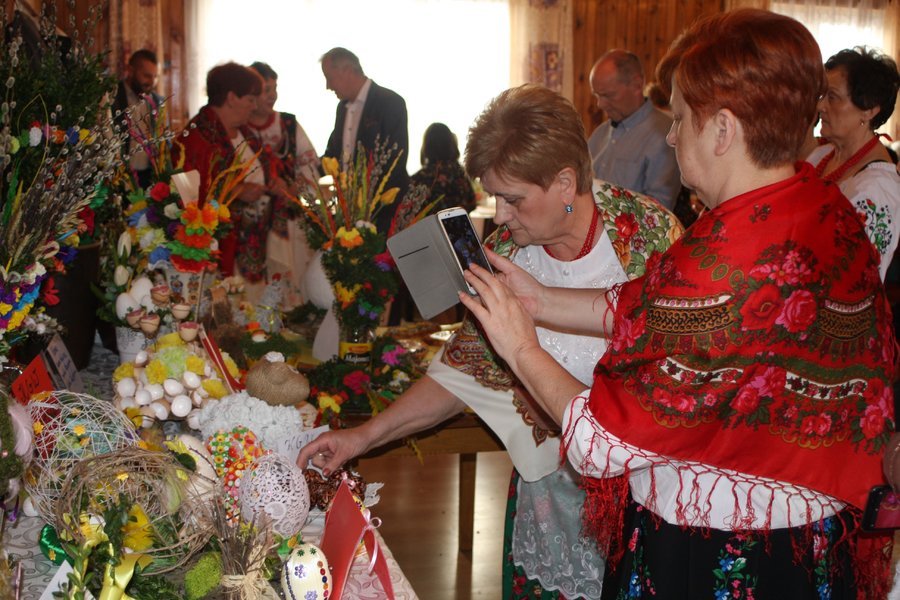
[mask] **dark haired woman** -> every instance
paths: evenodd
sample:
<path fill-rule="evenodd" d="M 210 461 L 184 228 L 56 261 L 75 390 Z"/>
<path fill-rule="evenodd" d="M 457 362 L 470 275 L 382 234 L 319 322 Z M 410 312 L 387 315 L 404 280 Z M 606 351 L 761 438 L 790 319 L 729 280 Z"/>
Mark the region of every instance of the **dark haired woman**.
<path fill-rule="evenodd" d="M 868 49 L 859 47 L 840 51 L 825 62 L 829 88 L 819 101 L 818 108 L 822 123 L 821 134 L 830 142 L 815 149 L 807 159 L 823 179 L 837 184 L 865 220 L 867 234 L 881 255 L 880 276 L 884 278 L 900 237 L 900 177 L 885 145 L 881 143 L 875 131 L 888 120 L 894 109 L 900 82 L 896 63 L 889 57 Z"/>
<path fill-rule="evenodd" d="M 411 177 L 411 185 L 425 185 L 429 191 L 425 204 L 440 196 L 444 197 L 434 209 L 435 211 L 460 205 L 468 211 L 475 209 L 476 199 L 474 189 L 463 168 L 459 163 L 460 153 L 456 137 L 444 123 L 433 123 L 425 131 L 421 153 L 422 168 Z"/>

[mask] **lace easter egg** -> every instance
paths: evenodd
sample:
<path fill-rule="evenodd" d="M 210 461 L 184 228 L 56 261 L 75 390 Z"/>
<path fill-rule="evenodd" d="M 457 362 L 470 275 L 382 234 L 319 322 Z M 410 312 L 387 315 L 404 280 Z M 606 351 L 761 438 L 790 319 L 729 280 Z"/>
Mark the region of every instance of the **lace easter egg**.
<path fill-rule="evenodd" d="M 305 478 L 301 470 L 292 462 L 277 454 L 266 454 L 256 459 L 245 472 L 240 483 L 240 502 L 242 518 L 248 523 L 264 515 L 271 520 L 273 530 L 281 536 L 290 537 L 298 533 L 305 523 L 310 509 L 310 497 Z"/>

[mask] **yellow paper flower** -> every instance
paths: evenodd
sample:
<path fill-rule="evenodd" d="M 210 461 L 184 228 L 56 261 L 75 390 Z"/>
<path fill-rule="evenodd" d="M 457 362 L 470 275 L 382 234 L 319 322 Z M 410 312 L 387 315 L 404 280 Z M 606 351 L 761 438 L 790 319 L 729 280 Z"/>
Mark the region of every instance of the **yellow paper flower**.
<path fill-rule="evenodd" d="M 167 379 L 167 369 L 159 359 L 153 359 L 147 366 L 145 372 L 148 382 L 152 384 L 161 384 Z"/>
<path fill-rule="evenodd" d="M 226 353 L 222 351 L 222 357 L 225 365 L 230 375 L 236 379 L 240 379 L 240 369 L 231 357 Z"/>
<path fill-rule="evenodd" d="M 184 345 L 185 343 L 177 332 L 172 332 L 170 333 L 159 337 L 155 345 L 155 349 L 159 350 L 166 347 Z"/>
<path fill-rule="evenodd" d="M 85 435 L 86 431 L 86 427 L 83 425 L 78 424 L 80 425 L 76 425 L 73 429 L 73 431 L 78 437 Z"/>
<path fill-rule="evenodd" d="M 321 162 L 323 170 L 326 174 L 330 175 L 336 178 L 340 171 L 340 167 L 339 163 L 337 159 L 333 157 L 324 157 Z"/>
<path fill-rule="evenodd" d="M 43 423 L 37 421 L 33 423 L 33 429 L 35 436 L 37 436 L 41 434 L 43 430 L 44 426 Z"/>
<path fill-rule="evenodd" d="M 361 287 L 359 284 L 355 285 L 351 288 L 347 288 L 339 282 L 334 285 L 335 296 L 341 304 L 343 309 L 345 308 L 354 302 Z"/>
<path fill-rule="evenodd" d="M 341 411 L 340 406 L 339 398 L 322 393 L 317 396 L 318 407 L 321 412 L 328 409 L 337 414 Z"/>
<path fill-rule="evenodd" d="M 228 391 L 221 380 L 213 379 L 204 379 L 201 384 L 204 390 L 208 392 L 210 396 L 216 399 L 220 399 L 228 395 Z"/>
<path fill-rule="evenodd" d="M 130 362 L 126 362 L 119 365 L 115 370 L 113 374 L 113 381 L 117 382 L 127 377 L 134 377 L 134 363 Z"/>
<path fill-rule="evenodd" d="M 189 355 L 186 360 L 185 365 L 186 370 L 190 371 L 199 375 L 201 375 L 204 373 L 206 364 L 203 359 L 196 355 Z"/>
<path fill-rule="evenodd" d="M 138 505 L 133 505 L 129 511 L 129 519 L 127 524 L 123 528 L 123 545 L 132 550 L 138 552 L 144 551 L 152 546 L 152 529 L 147 516 L 143 509 Z"/>
<path fill-rule="evenodd" d="M 394 187 L 387 190 L 382 193 L 379 199 L 383 205 L 389 205 L 393 203 L 397 196 L 399 192 L 399 188 Z"/>
<path fill-rule="evenodd" d="M 14 313 L 10 319 L 7 325 L 7 330 L 11 331 L 17 329 L 21 324 L 29 313 L 31 309 L 31 306 L 27 306 L 19 311 Z"/>
<path fill-rule="evenodd" d="M 362 245 L 364 242 L 358 230 L 354 228 L 348 231 L 342 226 L 337 231 L 335 236 L 341 246 L 350 249 Z"/>

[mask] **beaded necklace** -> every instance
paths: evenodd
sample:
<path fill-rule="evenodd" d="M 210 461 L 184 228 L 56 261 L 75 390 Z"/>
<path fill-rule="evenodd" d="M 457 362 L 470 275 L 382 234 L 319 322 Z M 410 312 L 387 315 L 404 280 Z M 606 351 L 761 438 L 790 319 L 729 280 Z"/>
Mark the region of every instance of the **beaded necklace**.
<path fill-rule="evenodd" d="M 816 172 L 824 181 L 833 182 L 839 181 L 849 169 L 856 165 L 878 142 L 880 135 L 876 134 L 872 139 L 867 142 L 864 146 L 833 171 L 827 175 L 823 176 L 825 170 L 830 162 L 836 154 L 836 148 L 826 155 L 816 166 Z"/>
<path fill-rule="evenodd" d="M 599 212 L 595 207 L 589 229 L 584 243 L 579 252 L 572 260 L 577 260 L 587 255 L 592 249 L 596 232 L 599 216 Z M 542 246 L 546 253 L 552 258 L 559 260 L 553 254 L 547 245 Z"/>

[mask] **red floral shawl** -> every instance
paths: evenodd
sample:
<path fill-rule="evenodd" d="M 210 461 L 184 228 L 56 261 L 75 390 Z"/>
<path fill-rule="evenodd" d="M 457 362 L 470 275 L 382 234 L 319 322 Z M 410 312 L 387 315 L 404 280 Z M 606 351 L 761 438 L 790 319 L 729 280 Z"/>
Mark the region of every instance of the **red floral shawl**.
<path fill-rule="evenodd" d="M 664 457 L 730 470 L 807 487 L 862 509 L 869 488 L 882 482 L 881 463 L 884 445 L 894 429 L 892 391 L 894 340 L 891 319 L 878 268 L 878 258 L 854 210 L 836 186 L 822 182 L 805 162 L 794 177 L 731 199 L 700 218 L 664 255 L 654 257 L 644 277 L 621 285 L 609 349 L 597 366 L 589 403 L 590 412 L 603 429 L 632 445 Z M 607 522 L 620 506 L 623 480 L 594 481 L 584 516 L 588 528 L 615 541 L 615 525 Z M 697 497 L 695 509 L 702 510 L 707 498 Z"/>

